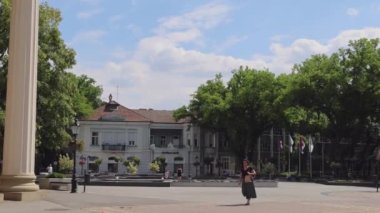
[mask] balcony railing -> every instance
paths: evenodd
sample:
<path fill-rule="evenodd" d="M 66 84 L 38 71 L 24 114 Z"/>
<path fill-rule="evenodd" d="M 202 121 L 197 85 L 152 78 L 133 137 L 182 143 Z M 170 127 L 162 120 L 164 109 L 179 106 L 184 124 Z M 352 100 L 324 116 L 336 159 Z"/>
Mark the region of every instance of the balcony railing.
<path fill-rule="evenodd" d="M 102 144 L 102 150 L 107 151 L 125 151 L 126 149 L 126 145 L 124 144 Z"/>
<path fill-rule="evenodd" d="M 167 144 L 155 143 L 155 147 L 162 148 L 170 148 L 170 147 L 178 149 L 183 149 L 187 147 L 183 144 L 175 144 L 171 145 Z"/>

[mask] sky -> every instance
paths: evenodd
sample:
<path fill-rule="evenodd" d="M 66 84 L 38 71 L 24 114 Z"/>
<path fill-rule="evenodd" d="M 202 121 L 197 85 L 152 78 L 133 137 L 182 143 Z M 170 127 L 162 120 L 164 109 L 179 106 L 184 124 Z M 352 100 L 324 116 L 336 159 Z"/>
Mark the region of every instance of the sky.
<path fill-rule="evenodd" d="M 103 88 L 102 100 L 106 101 L 111 93 L 115 100 L 126 107 L 134 109 L 143 108 L 151 108 L 161 110 L 173 110 L 189 103 L 191 96 L 201 84 L 221 73 L 226 83 L 232 75 L 232 71 L 244 66 L 256 69 L 267 69 L 275 74 L 290 73 L 294 64 L 300 63 L 314 54 L 329 54 L 347 46 L 349 41 L 361 38 L 380 38 L 380 0 L 216 0 L 212 1 L 202 0 L 45 0 L 49 5 L 60 10 L 62 18 L 60 29 L 65 43 L 76 51 L 76 64 L 71 71 L 79 75 L 86 75 L 96 80 L 97 84 Z"/>

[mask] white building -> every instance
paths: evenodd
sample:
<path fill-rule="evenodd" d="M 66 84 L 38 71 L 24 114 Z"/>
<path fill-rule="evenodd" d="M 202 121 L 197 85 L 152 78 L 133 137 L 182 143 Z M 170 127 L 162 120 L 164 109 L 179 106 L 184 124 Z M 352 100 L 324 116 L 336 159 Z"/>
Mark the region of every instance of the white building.
<path fill-rule="evenodd" d="M 172 175 L 178 168 L 182 168 L 184 176 L 194 176 L 199 173 L 200 166 L 195 166 L 193 162 L 200 162 L 200 132 L 199 128 L 192 125 L 186 120 L 175 121 L 172 115 L 172 111 L 145 109 L 129 109 L 112 100 L 111 95 L 109 102 L 98 108 L 92 115 L 80 121 L 80 130 L 78 138 L 84 141 L 84 147 L 82 152 L 77 152 L 77 174 L 82 174 L 86 169 L 93 172 L 126 174 L 126 169 L 122 162 L 132 156 L 138 157 L 141 161 L 138 170 L 138 174 L 150 174 L 149 164 L 157 157 L 161 156 L 165 157 L 167 165 L 166 168 Z M 102 160 L 98 170 L 95 162 L 98 158 Z M 115 157 L 123 159 L 118 163 L 114 161 Z"/>

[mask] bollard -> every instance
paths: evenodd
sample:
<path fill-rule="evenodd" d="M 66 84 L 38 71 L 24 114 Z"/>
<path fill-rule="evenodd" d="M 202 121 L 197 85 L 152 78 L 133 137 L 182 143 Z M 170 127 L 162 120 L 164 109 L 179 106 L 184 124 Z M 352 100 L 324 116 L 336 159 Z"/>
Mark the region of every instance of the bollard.
<path fill-rule="evenodd" d="M 87 191 L 86 190 L 86 185 L 90 183 L 90 174 L 88 173 L 87 172 L 84 176 L 84 182 L 83 186 L 84 186 L 83 192 Z"/>

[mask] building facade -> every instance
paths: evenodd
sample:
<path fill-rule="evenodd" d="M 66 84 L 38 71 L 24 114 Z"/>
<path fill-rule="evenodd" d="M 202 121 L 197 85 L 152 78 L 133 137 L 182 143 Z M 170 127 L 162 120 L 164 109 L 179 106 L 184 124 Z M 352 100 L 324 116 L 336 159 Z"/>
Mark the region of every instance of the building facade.
<path fill-rule="evenodd" d="M 138 168 L 138 174 L 151 174 L 149 165 L 156 157 L 164 157 L 166 160 L 166 170 L 172 174 L 176 172 L 178 168 L 182 169 L 185 176 L 194 176 L 199 174 L 199 166 L 196 162 L 200 162 L 200 129 L 185 120 L 175 121 L 172 115 L 172 111 L 147 109 L 130 109 L 123 106 L 112 100 L 110 95 L 109 102 L 100 107 L 90 116 L 80 121 L 80 132 L 77 138 L 83 141 L 84 145 L 82 152 L 77 152 L 77 174 L 84 174 L 85 171 L 100 173 L 126 174 L 126 168 L 122 162 L 134 156 L 140 159 L 140 164 Z M 101 161 L 99 166 L 95 163 Z M 122 159 L 119 162 L 115 159 Z"/>

